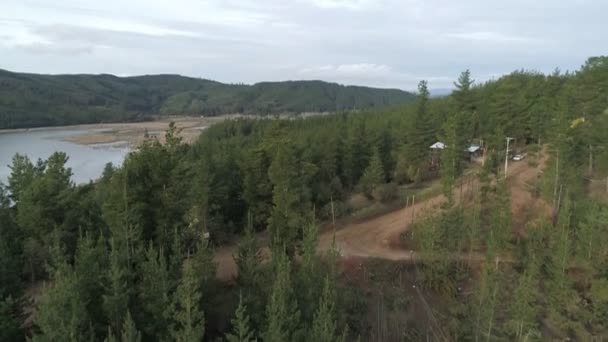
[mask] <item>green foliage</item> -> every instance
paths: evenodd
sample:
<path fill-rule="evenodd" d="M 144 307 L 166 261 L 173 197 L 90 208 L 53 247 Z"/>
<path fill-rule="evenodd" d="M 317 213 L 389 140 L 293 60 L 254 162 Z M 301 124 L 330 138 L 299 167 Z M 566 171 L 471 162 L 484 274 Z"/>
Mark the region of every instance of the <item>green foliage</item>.
<path fill-rule="evenodd" d="M 496 308 L 498 304 L 498 299 L 499 289 L 501 285 L 498 272 L 493 267 L 491 263 L 485 263 L 482 269 L 474 303 L 474 332 L 475 340 L 484 339 L 488 341 L 492 339 L 496 325 Z"/>
<path fill-rule="evenodd" d="M 20 327 L 19 318 L 20 309 L 19 308 L 19 302 L 15 300 L 10 296 L 6 297 L 0 297 L 0 340 L 5 341 L 24 341 L 24 334 Z"/>
<path fill-rule="evenodd" d="M 293 293 L 294 289 L 291 280 L 291 266 L 288 257 L 278 249 L 273 254 L 273 262 L 275 265 L 275 278 L 274 282 L 266 310 L 267 319 L 266 328 L 263 335 L 264 341 L 275 342 L 298 340 L 302 332 L 300 325 L 300 313 Z"/>
<path fill-rule="evenodd" d="M 271 239 L 273 245 L 278 246 L 285 245 L 289 253 L 293 253 L 297 239 L 302 236 L 301 229 L 305 222 L 305 213 L 309 212 L 310 202 L 310 194 L 307 185 L 308 181 L 314 172 L 312 168 L 307 168 L 308 165 L 297 160 L 293 146 L 288 142 L 283 141 L 277 148 L 276 155 L 269 169 L 269 177 L 273 187 L 273 208 L 268 224 L 269 232 Z"/>
<path fill-rule="evenodd" d="M 406 138 L 406 144 L 405 155 L 408 161 L 410 170 L 408 173 L 409 178 L 417 181 L 421 180 L 426 169 L 427 157 L 429 153 L 429 148 L 435 141 L 436 130 L 434 129 L 428 106 L 429 98 L 429 93 L 426 81 L 421 81 L 418 86 L 418 94 L 413 121 L 409 126 Z"/>
<path fill-rule="evenodd" d="M 172 326 L 171 333 L 172 338 L 176 341 L 185 342 L 196 342 L 201 341 L 205 333 L 205 323 L 204 314 L 200 308 L 201 295 L 200 290 L 200 281 L 196 272 L 194 262 L 190 260 L 186 260 L 183 265 L 182 276 L 175 293 L 171 307 L 170 317 L 174 318 L 175 324 Z"/>
<path fill-rule="evenodd" d="M 14 213 L 9 206 L 9 200 L 3 185 L 0 182 L 0 300 L 10 296 L 17 299 L 21 294 L 23 284 L 21 280 L 21 273 L 23 269 L 23 237 L 15 221 Z"/>
<path fill-rule="evenodd" d="M 247 314 L 247 309 L 243 301 L 242 293 L 239 297 L 239 304 L 235 313 L 235 317 L 231 321 L 233 328 L 233 332 L 226 335 L 226 340 L 229 342 L 251 342 L 256 341 L 255 337 L 255 333 L 250 327 L 250 320 Z"/>
<path fill-rule="evenodd" d="M 104 321 L 103 300 L 105 273 L 108 266 L 108 259 L 105 242 L 102 238 L 94 240 L 88 236 L 81 236 L 78 241 L 74 264 L 74 271 L 77 275 L 79 280 L 79 288 L 82 293 L 82 297 L 87 299 L 86 305 L 87 313 L 91 320 L 96 333 L 102 333 L 106 327 Z"/>
<path fill-rule="evenodd" d="M 353 328 L 352 336 L 380 336 L 369 330 L 367 286 L 381 273 L 348 269 L 340 274 L 337 249 L 322 258 L 316 252 L 318 232 L 313 211 L 318 207 L 322 221 L 345 214 L 360 188 L 381 201 L 393 197 L 397 184 L 420 181 L 441 174 L 444 194 L 450 197 L 461 169 L 461 152 L 469 141 L 483 140 L 487 158 L 479 173 L 480 191 L 472 201 L 452 202 L 429 215 L 417 211 L 413 231 L 417 279 L 439 325 L 454 339 L 501 340 L 551 339 L 549 331 L 583 341 L 606 335 L 607 210 L 601 203 L 608 169 L 608 149 L 603 148 L 608 122 L 608 101 L 598 89 L 605 89 L 608 69 L 604 58 L 593 58 L 577 73 L 544 75 L 522 70 L 474 87 L 469 71 L 462 74 L 451 97 L 429 99 L 426 82 L 420 82 L 418 101 L 400 108 L 346 113 L 301 119 L 231 120 L 211 126 L 192 146 L 183 143 L 176 125 L 170 125 L 164 145 L 150 138 L 119 167 L 107 166 L 100 181 L 84 185 L 73 185 L 65 154 L 59 153 L 33 163 L 24 156 L 15 155 L 7 188 L 0 188 L 0 340 L 21 339 L 26 287 L 46 281 L 31 331 L 34 340 L 124 340 L 213 340 L 226 335 L 233 312 L 232 339 L 282 341 L 335 340 L 346 325 Z M 199 81 L 166 76 L 162 85 L 156 78 L 129 78 L 129 90 L 106 103 L 121 102 L 115 108 L 146 114 L 159 112 L 222 113 L 224 97 L 216 101 L 221 85 L 198 90 Z M 505 136 L 515 137 L 514 148 L 524 150 L 527 143 L 541 161 L 549 154 L 539 181 L 544 196 L 535 203 L 535 220 L 514 228 L 509 183 L 496 177 L 504 160 Z M 214 246 L 238 240 L 236 284 L 221 287 L 216 275 Z M 262 98 L 253 112 L 264 113 L 284 111 L 285 105 L 272 99 L 288 95 L 279 83 L 241 89 L 262 89 L 247 101 L 230 103 L 248 113 L 248 104 Z M 88 112 L 105 110 L 104 97 L 126 79 L 100 76 L 107 88 L 79 89 L 99 93 L 98 104 L 79 111 L 78 119 L 90 120 Z M 318 91 L 314 83 L 289 83 L 302 96 L 289 102 L 315 111 L 347 100 L 336 98 L 320 107 L 305 94 Z M 420 190 L 425 183 L 408 184 L 399 189 L 410 195 L 416 191 L 416 203 L 440 192 L 438 180 L 430 187 Z M 447 144 L 437 171 L 428 147 L 438 139 Z M 424 327 L 418 329 L 409 324 L 398 334 L 404 338 L 424 338 Z M 392 306 L 403 310 L 417 303 L 401 296 Z M 157 96 L 151 110 L 144 84 L 155 84 L 150 93 Z M 262 257 L 268 239 L 273 252 L 272 263 Z M 366 212 L 392 207 L 399 203 L 379 203 Z M 30 125 L 39 111 L 21 117 Z M 397 289 L 383 286 L 383 293 L 391 297 Z M 553 220 L 546 220 L 547 205 L 554 210 Z M 68 110 L 64 119 L 70 122 L 77 116 Z M 65 95 L 58 85 L 55 94 L 59 100 Z M 101 115 L 93 119 L 106 121 L 116 117 Z M 270 232 L 259 239 L 255 234 L 265 229 Z M 44 84 L 53 85 L 55 77 L 47 77 Z M 0 114 L 5 103 L 0 89 Z M 77 77 L 68 79 L 81 86 Z M 236 291 L 241 292 L 237 308 Z"/>
<path fill-rule="evenodd" d="M 365 170 L 359 182 L 361 189 L 368 197 L 372 197 L 379 186 L 385 183 L 385 175 L 380 157 L 379 151 L 375 149 L 370 160 L 369 164 Z M 377 193 L 374 197 L 378 197 L 377 199 L 380 199 L 378 195 Z"/>
<path fill-rule="evenodd" d="M 142 330 L 146 336 L 161 338 L 167 334 L 168 330 L 168 324 L 165 310 L 170 305 L 170 290 L 172 286 L 172 280 L 170 277 L 164 253 L 156 250 L 152 244 L 150 244 L 145 254 L 145 259 L 141 264 L 140 269 L 141 278 L 138 291 L 139 302 L 143 310 L 143 316 L 140 321 Z"/>
<path fill-rule="evenodd" d="M 33 341 L 77 341 L 88 340 L 92 335 L 91 322 L 87 313 L 87 302 L 89 299 L 82 290 L 80 280 L 77 274 L 68 265 L 64 265 L 53 274 L 53 283 L 44 292 L 42 296 L 35 316 L 34 323 L 38 329 L 33 337 Z"/>
<path fill-rule="evenodd" d="M 496 192 L 492 207 L 490 232 L 487 237 L 487 257 L 491 259 L 507 250 L 511 240 L 512 236 L 511 209 L 511 205 L 509 189 L 506 180 L 500 180 L 497 185 Z"/>
<path fill-rule="evenodd" d="M 67 215 L 71 210 L 71 204 L 67 196 L 73 188 L 71 181 L 71 170 L 65 167 L 68 157 L 65 153 L 55 152 L 45 161 L 39 160 L 33 171 L 27 157 L 15 156 L 12 172 L 9 178 L 9 190 L 15 191 L 16 197 L 17 222 L 27 237 L 24 243 L 24 250 L 28 269 L 31 279 L 36 279 L 44 274 L 44 264 L 49 261 L 48 257 L 51 251 L 46 248 L 45 241 L 50 241 L 53 235 L 60 240 L 62 244 L 67 246 L 69 255 L 73 256 L 77 236 L 73 226 L 66 224 Z"/>
<path fill-rule="evenodd" d="M 444 195 L 448 200 L 449 205 L 453 205 L 453 192 L 457 174 L 459 170 L 459 165 L 462 153 L 463 147 L 459 142 L 459 136 L 463 133 L 458 131 L 456 116 L 452 115 L 447 118 L 447 119 L 443 126 L 443 134 L 442 141 L 447 145 L 441 152 L 441 179 Z"/>
<path fill-rule="evenodd" d="M 513 300 L 509 308 L 509 315 L 510 319 L 506 324 L 510 336 L 514 339 L 520 341 L 526 340 L 527 337 L 537 335 L 538 333 L 538 321 L 540 309 L 537 305 L 537 298 L 539 297 L 538 270 L 534 270 L 536 266 L 533 262 L 528 268 L 525 273 L 521 275 L 512 296 Z"/>
<path fill-rule="evenodd" d="M 124 251 L 117 246 L 112 238 L 110 244 L 109 267 L 107 272 L 108 284 L 103 298 L 103 302 L 102 306 L 113 331 L 120 331 L 123 321 L 123 316 L 128 308 L 130 293 L 130 288 L 127 276 L 127 271 L 123 263 Z"/>
<path fill-rule="evenodd" d="M 142 338 L 141 337 L 141 333 L 138 331 L 132 318 L 130 312 L 127 311 L 123 325 L 122 330 L 121 338 L 121 342 L 141 342 Z"/>
<path fill-rule="evenodd" d="M 225 84 L 209 80 L 172 75 L 161 75 L 126 77 L 118 77 L 110 75 L 41 75 L 16 73 L 0 70 L 0 116 L 0 129 L 12 128 L 140 120 L 157 115 L 213 115 L 239 113 L 269 114 L 355 110 L 407 103 L 413 96 L 409 93 L 395 89 L 378 89 L 365 87 L 347 86 L 319 81 L 264 82 L 252 85 Z"/>
<path fill-rule="evenodd" d="M 322 294 L 319 300 L 319 306 L 312 322 L 312 327 L 310 333 L 310 341 L 330 342 L 337 341 L 337 327 L 335 307 L 335 295 L 333 285 L 327 277 L 324 283 Z"/>

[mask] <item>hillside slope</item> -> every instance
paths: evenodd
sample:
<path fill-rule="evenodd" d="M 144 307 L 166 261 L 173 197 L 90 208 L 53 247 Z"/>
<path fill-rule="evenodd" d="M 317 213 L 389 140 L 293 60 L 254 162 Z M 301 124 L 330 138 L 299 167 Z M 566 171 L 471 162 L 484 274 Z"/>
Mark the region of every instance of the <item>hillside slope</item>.
<path fill-rule="evenodd" d="M 412 100 L 414 96 L 410 93 L 394 89 L 381 89 L 342 85 L 320 81 L 263 82 L 252 85 L 238 85 L 176 75 L 153 75 L 129 77 L 119 77 L 111 75 L 46 75 L 19 73 L 0 70 L 0 128 L 12 128 L 139 120 L 152 115 L 184 114 L 189 115 L 216 115 L 228 113 L 249 113 L 262 114 L 337 111 L 401 104 Z"/>

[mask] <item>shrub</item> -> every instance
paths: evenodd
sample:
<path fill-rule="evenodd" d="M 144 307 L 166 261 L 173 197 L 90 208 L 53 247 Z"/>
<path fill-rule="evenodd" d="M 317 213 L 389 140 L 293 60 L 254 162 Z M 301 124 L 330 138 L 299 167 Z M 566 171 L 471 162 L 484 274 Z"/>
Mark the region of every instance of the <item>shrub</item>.
<path fill-rule="evenodd" d="M 396 199 L 398 196 L 398 187 L 396 183 L 388 183 L 377 186 L 374 190 L 373 193 L 373 198 L 379 201 L 386 202 Z"/>

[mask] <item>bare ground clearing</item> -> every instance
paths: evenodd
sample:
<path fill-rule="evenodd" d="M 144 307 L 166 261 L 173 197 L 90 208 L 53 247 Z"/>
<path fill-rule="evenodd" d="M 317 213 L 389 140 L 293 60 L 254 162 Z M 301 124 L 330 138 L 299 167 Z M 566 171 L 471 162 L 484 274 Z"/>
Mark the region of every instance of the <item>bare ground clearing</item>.
<path fill-rule="evenodd" d="M 416 252 L 397 248 L 393 242 L 398 239 L 400 234 L 407 231 L 414 220 L 427 211 L 434 210 L 446 199 L 442 194 L 421 202 L 366 220 L 336 227 L 335 232 L 330 229 L 320 234 L 317 251 L 322 254 L 330 249 L 335 236 L 336 245 L 342 257 L 372 257 L 390 260 L 417 260 Z M 546 154 L 544 150 L 537 167 L 531 167 L 525 162 L 511 162 L 509 169 L 509 181 L 511 193 L 511 205 L 514 218 L 523 217 L 522 213 L 531 208 L 539 209 L 549 219 L 551 212 L 549 207 L 542 199 L 536 198 L 531 194 L 528 184 L 538 176 L 546 160 Z M 226 246 L 218 249 L 215 258 L 218 268 L 218 278 L 222 280 L 229 280 L 236 276 L 237 268 L 233 257 L 235 246 Z M 460 188 L 455 189 L 465 196 L 478 188 L 477 181 L 462 183 L 462 190 Z M 517 219 L 513 221 L 516 231 L 520 232 L 521 223 Z M 455 258 L 470 259 L 470 255 L 455 256 Z M 459 198 L 460 194 L 455 192 L 455 198 Z"/>

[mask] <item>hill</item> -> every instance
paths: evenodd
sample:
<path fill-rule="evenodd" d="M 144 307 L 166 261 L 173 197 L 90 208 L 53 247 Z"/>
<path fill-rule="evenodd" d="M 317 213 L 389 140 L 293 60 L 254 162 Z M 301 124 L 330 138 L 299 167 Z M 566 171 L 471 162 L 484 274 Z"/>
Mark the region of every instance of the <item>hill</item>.
<path fill-rule="evenodd" d="M 153 75 L 125 77 L 104 74 L 98 75 L 46 75 L 11 72 L 0 69 L 0 128 L 13 128 L 140 120 L 153 115 L 216 115 L 230 113 L 247 113 L 263 114 L 338 111 L 387 106 L 405 103 L 413 99 L 413 94 L 395 89 L 382 89 L 354 86 L 348 86 L 320 81 L 301 81 L 265 82 L 252 85 L 226 84 L 210 80 L 173 75 Z"/>

